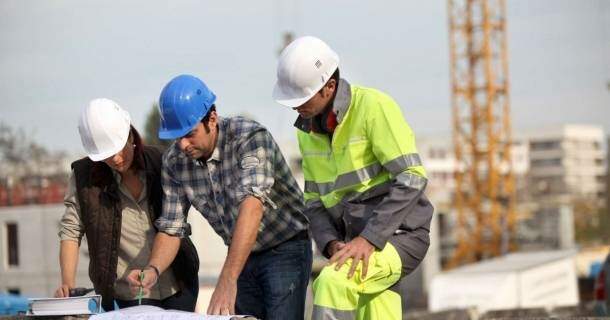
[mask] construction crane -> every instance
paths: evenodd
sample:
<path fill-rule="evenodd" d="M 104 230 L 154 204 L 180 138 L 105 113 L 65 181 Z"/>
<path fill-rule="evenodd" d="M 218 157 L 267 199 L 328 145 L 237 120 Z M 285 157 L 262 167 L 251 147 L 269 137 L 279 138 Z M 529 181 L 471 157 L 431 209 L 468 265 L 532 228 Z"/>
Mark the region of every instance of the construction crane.
<path fill-rule="evenodd" d="M 510 113 L 505 4 L 505 0 L 448 0 L 453 127 L 454 150 L 458 167 L 455 174 L 456 184 L 455 204 L 457 245 L 447 267 L 451 267 L 500 255 L 514 249 L 515 219 L 515 190 L 511 162 L 511 128 Z"/>

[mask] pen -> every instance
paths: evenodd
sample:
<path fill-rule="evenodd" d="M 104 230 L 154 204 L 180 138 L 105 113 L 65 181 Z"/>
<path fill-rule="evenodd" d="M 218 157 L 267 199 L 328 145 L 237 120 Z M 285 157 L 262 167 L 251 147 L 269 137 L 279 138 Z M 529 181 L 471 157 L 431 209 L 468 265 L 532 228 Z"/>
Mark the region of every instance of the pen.
<path fill-rule="evenodd" d="M 141 301 L 143 296 L 143 286 L 142 282 L 144 279 L 144 273 L 142 269 L 141 272 L 139 274 L 140 286 L 139 291 L 137 296 L 138 300 L 138 305 L 141 305 Z"/>

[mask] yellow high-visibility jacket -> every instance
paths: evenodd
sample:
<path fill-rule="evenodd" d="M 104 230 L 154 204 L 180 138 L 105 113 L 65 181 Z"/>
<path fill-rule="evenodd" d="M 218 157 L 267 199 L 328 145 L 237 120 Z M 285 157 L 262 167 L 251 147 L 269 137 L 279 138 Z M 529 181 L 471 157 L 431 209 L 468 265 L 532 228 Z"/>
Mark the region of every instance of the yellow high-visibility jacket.
<path fill-rule="evenodd" d="M 432 206 L 423 194 L 427 181 L 426 175 L 416 148 L 414 134 L 405 120 L 399 107 L 391 97 L 375 89 L 351 85 L 342 78 L 338 84 L 337 91 L 333 104 L 333 110 L 337 116 L 338 125 L 332 134 L 314 132 L 311 120 L 299 118 L 295 126 L 301 130 L 297 132 L 305 181 L 306 214 L 310 220 L 313 236 L 322 253 L 331 240 L 348 241 L 359 235 L 365 238 L 380 250 L 394 233 L 416 231 L 427 238 L 433 210 Z"/>

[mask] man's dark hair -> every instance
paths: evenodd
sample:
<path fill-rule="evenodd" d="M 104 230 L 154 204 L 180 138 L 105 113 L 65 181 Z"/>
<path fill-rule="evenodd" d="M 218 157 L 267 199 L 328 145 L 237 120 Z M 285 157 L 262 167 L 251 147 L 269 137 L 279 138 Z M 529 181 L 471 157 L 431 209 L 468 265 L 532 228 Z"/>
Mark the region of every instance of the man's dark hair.
<path fill-rule="evenodd" d="M 212 104 L 212 105 L 205 116 L 202 118 L 201 122 L 205 124 L 207 124 L 209 121 L 210 115 L 212 111 L 216 111 L 216 107 L 215 104 Z"/>
<path fill-rule="evenodd" d="M 340 76 L 339 68 L 337 68 L 331 76 L 324 85 L 318 92 L 322 92 L 323 88 L 324 89 L 331 79 L 334 79 L 336 83 L 335 84 L 336 88 L 337 87 L 339 82 Z M 335 91 L 336 93 L 336 90 Z"/>
<path fill-rule="evenodd" d="M 338 66 L 337 68 L 334 72 L 331 77 L 331 79 L 334 79 L 338 85 L 338 83 L 340 78 L 340 74 Z"/>
<path fill-rule="evenodd" d="M 208 133 L 210 132 L 209 127 L 208 125 L 211 113 L 213 112 L 211 111 L 216 111 L 216 109 L 215 104 L 212 104 L 212 105 L 208 111 L 208 113 L 203 117 L 201 121 L 203 124 L 207 134 Z"/>

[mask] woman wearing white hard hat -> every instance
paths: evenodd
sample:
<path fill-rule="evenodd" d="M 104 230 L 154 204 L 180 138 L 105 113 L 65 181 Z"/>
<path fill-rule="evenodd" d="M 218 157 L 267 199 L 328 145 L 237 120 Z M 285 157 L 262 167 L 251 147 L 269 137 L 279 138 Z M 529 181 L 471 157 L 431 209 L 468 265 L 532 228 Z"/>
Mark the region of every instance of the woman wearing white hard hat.
<path fill-rule="evenodd" d="M 79 248 L 82 237 L 86 236 L 89 254 L 89 276 L 96 292 L 102 296 L 102 306 L 107 311 L 114 309 L 115 305 L 121 308 L 141 304 L 153 305 L 168 309 L 194 311 L 198 290 L 198 271 L 199 263 L 195 249 L 189 238 L 182 239 L 180 249 L 170 269 L 157 275 L 159 279 L 156 286 L 148 290 L 132 292 L 125 278 L 129 270 L 140 269 L 144 272 L 159 272 L 154 266 L 147 265 L 156 233 L 153 221 L 160 215 L 162 194 L 160 175 L 162 149 L 144 145 L 137 130 L 132 126 L 129 114 L 113 101 L 108 99 L 95 99 L 82 109 L 79 121 L 78 128 L 83 146 L 88 156 L 72 163 L 72 171 L 68 190 L 65 197 L 66 210 L 62 218 L 60 230 L 60 260 L 62 284 L 55 292 L 55 297 L 65 297 L 75 294 L 75 280 Z"/>

